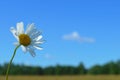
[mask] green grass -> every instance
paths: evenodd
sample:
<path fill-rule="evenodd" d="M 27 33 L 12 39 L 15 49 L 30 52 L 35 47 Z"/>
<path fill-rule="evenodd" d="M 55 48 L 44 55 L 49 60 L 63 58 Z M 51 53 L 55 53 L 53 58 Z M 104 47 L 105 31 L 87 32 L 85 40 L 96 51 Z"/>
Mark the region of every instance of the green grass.
<path fill-rule="evenodd" d="M 120 80 L 120 75 L 101 75 L 93 76 L 87 75 L 85 76 L 9 76 L 9 80 Z M 5 80 L 5 76 L 0 76 L 0 80 Z"/>

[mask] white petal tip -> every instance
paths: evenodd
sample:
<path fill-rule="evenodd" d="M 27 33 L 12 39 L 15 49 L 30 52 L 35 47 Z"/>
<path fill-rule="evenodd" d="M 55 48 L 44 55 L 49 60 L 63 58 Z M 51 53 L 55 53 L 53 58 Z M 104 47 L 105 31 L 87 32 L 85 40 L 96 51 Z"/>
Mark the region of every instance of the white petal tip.
<path fill-rule="evenodd" d="M 26 53 L 27 52 L 27 48 L 23 46 L 21 46 L 23 52 Z"/>
<path fill-rule="evenodd" d="M 15 46 L 18 46 L 19 44 L 20 43 L 17 42 L 13 43 Z"/>

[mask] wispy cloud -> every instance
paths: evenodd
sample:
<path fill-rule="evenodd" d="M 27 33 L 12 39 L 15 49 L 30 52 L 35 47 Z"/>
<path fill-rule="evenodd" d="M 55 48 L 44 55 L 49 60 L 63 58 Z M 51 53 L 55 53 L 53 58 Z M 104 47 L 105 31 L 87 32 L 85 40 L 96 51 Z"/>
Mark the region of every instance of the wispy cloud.
<path fill-rule="evenodd" d="M 80 36 L 78 32 L 71 32 L 73 33 L 63 35 L 63 37 L 61 37 L 65 40 L 68 40 L 80 42 L 84 42 L 91 43 L 95 42 L 95 39 L 93 38 Z"/>

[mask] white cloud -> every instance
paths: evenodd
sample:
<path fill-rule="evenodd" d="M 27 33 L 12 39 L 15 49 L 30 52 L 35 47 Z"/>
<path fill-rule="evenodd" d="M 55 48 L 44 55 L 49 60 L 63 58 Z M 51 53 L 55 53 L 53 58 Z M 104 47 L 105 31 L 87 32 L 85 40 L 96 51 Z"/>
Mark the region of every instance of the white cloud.
<path fill-rule="evenodd" d="M 84 42 L 91 43 L 95 42 L 95 39 L 93 38 L 88 37 L 84 37 L 80 36 L 78 32 L 72 32 L 72 33 L 64 35 L 63 34 L 63 39 L 66 40 L 68 40 L 80 42 Z"/>

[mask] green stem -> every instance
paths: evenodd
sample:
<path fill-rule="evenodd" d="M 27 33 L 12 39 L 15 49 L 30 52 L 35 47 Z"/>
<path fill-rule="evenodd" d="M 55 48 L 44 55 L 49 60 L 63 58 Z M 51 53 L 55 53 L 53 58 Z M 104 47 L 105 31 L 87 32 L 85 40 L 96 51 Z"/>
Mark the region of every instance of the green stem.
<path fill-rule="evenodd" d="M 8 80 L 8 76 L 10 68 L 10 66 L 15 55 L 17 50 L 20 46 L 19 44 L 15 49 L 12 57 L 8 65 L 8 67 L 6 73 L 6 80 Z"/>

